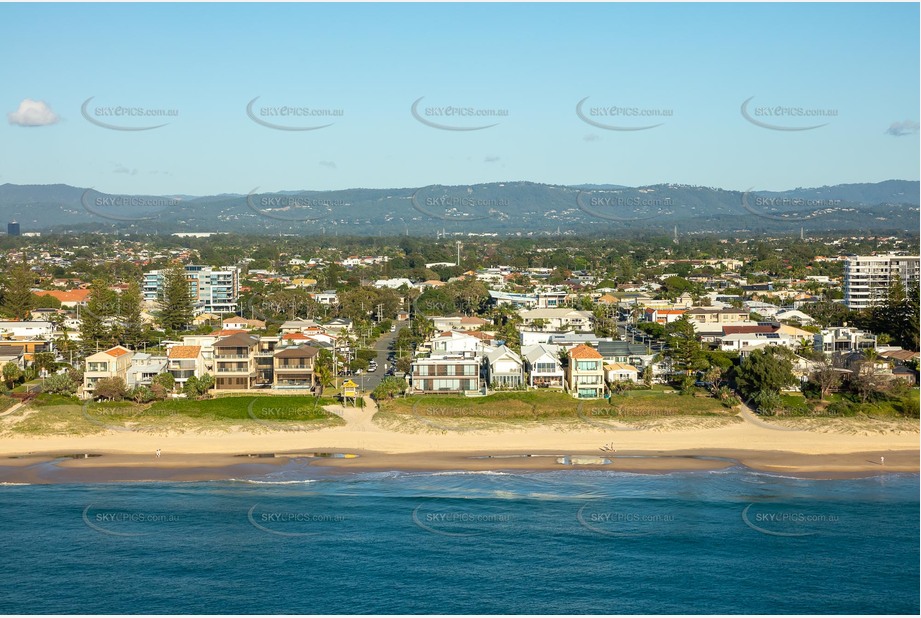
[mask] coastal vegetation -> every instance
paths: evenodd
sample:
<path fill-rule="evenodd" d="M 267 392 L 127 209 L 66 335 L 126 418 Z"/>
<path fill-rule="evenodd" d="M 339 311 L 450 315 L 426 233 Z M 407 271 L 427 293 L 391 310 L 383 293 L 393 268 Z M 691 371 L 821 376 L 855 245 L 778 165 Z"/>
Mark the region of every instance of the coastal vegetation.
<path fill-rule="evenodd" d="M 340 417 L 328 411 L 325 407 L 337 404 L 334 398 L 293 395 L 289 396 L 239 396 L 210 399 L 173 399 L 146 404 L 129 401 L 83 402 L 69 396 L 42 394 L 20 411 L 4 419 L 0 432 L 7 435 L 83 435 L 115 429 L 139 431 L 206 430 L 228 431 L 234 428 L 255 431 L 290 429 L 293 423 L 298 429 L 332 427 L 345 423 Z"/>

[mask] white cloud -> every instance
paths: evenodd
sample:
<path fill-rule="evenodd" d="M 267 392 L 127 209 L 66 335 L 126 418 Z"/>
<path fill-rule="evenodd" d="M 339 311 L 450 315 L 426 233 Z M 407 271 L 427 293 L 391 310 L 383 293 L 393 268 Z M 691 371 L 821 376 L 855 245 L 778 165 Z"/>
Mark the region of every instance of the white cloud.
<path fill-rule="evenodd" d="M 59 118 L 44 101 L 38 101 L 30 99 L 24 99 L 20 104 L 18 110 L 7 114 L 9 123 L 15 125 L 26 127 L 45 126 L 56 124 Z"/>
<path fill-rule="evenodd" d="M 917 134 L 921 126 L 917 121 L 906 120 L 903 122 L 893 122 L 886 131 L 887 134 L 898 137 Z"/>

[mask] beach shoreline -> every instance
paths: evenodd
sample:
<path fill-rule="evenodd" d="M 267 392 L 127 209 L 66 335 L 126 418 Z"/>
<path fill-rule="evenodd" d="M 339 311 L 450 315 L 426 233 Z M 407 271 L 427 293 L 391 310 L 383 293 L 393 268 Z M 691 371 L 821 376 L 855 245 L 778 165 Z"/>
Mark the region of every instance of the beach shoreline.
<path fill-rule="evenodd" d="M 736 467 L 769 474 L 816 479 L 858 478 L 883 474 L 920 472 L 918 451 L 897 450 L 818 454 L 740 449 L 691 449 L 693 450 L 592 452 L 560 450 L 527 452 L 519 451 L 490 452 L 486 451 L 393 453 L 357 450 L 347 451 L 288 452 L 251 454 L 167 454 L 160 457 L 120 452 L 74 454 L 70 453 L 35 453 L 0 458 L 0 484 L 56 484 L 79 483 L 248 480 L 260 478 L 291 465 L 309 466 L 319 476 L 379 471 L 428 472 L 542 472 L 554 470 L 600 470 L 644 474 L 715 471 Z"/>
<path fill-rule="evenodd" d="M 893 432 L 890 425 L 880 424 L 877 432 L 865 425 L 829 425 L 822 430 L 802 430 L 747 417 L 713 420 L 678 417 L 669 424 L 652 427 L 534 423 L 483 429 L 465 427 L 409 431 L 376 422 L 373 409 L 335 409 L 346 422 L 343 426 L 293 430 L 250 428 L 237 424 L 207 430 L 109 431 L 84 435 L 17 435 L 8 433 L 0 437 L 0 483 L 22 482 L 37 483 L 134 481 L 197 481 L 254 478 L 293 464 L 312 467 L 328 475 L 358 471 L 526 471 L 590 469 L 643 473 L 715 470 L 737 466 L 768 473 L 817 478 L 919 472 L 919 435 L 917 421 Z"/>

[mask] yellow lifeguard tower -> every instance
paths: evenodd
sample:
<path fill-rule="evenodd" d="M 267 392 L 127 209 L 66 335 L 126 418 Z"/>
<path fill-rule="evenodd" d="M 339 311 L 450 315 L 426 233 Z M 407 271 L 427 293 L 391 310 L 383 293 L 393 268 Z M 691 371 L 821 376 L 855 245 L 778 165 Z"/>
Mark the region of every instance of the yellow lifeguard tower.
<path fill-rule="evenodd" d="M 357 398 L 361 396 L 360 390 L 357 384 L 349 378 L 342 385 L 342 392 L 343 404 L 347 405 L 350 399 L 353 406 L 357 406 Z"/>

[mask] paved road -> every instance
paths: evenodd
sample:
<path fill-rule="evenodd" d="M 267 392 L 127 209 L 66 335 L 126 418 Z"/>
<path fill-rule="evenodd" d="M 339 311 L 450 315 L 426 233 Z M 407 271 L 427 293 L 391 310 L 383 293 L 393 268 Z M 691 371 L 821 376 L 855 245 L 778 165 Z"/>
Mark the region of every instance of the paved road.
<path fill-rule="evenodd" d="M 358 376 L 352 376 L 353 380 L 363 387 L 363 392 L 369 393 L 377 387 L 385 376 L 389 344 L 394 341 L 400 329 L 408 326 L 408 322 L 394 322 L 397 329 L 395 332 L 388 332 L 382 335 L 375 343 L 373 348 L 377 354 L 376 359 L 378 367 L 376 371 L 372 373 L 364 373 Z"/>

